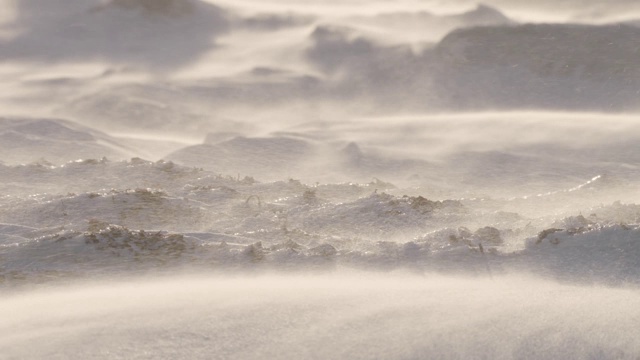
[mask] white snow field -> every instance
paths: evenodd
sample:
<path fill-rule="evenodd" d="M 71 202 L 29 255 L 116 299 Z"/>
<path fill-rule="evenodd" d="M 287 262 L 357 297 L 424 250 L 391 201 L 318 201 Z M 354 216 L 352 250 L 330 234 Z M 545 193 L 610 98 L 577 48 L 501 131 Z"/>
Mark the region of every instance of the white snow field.
<path fill-rule="evenodd" d="M 0 359 L 640 359 L 640 6 L 636 1 L 473 1 L 357 0 L 331 1 L 263 0 L 0 0 Z"/>
<path fill-rule="evenodd" d="M 185 277 L 133 280 L 40 290 L 2 298 L 0 308 L 3 357 L 10 359 L 36 358 L 139 359 L 173 358 L 196 359 L 384 358 L 413 359 L 433 358 L 468 359 L 586 358 L 591 359 L 635 359 L 640 349 L 637 339 L 637 324 L 640 317 L 640 305 L 637 290 L 563 285 L 533 278 L 509 277 L 497 279 L 477 278 L 423 277 L 406 274 L 336 274 L 327 276 Z"/>

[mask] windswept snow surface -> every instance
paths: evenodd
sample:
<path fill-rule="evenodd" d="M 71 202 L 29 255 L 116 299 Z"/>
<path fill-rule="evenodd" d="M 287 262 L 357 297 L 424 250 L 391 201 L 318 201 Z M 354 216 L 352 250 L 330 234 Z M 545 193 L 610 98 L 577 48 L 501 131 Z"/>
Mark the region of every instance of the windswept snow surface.
<path fill-rule="evenodd" d="M 27 0 L 0 0 L 0 235 L 0 358 L 15 359 L 379 359 L 640 359 L 640 123 L 637 112 L 640 104 L 640 7 L 634 1 L 547 1 L 489 0 L 481 4 L 470 1 L 381 1 Z"/>

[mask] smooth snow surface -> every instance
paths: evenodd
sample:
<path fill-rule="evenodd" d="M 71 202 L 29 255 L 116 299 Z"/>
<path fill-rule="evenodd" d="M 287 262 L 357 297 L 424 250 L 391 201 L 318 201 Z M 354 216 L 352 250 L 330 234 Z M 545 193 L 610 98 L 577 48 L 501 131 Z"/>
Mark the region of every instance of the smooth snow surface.
<path fill-rule="evenodd" d="M 635 359 L 640 351 L 637 324 L 640 319 L 640 301 L 637 290 L 569 286 L 528 278 L 511 277 L 468 279 L 431 276 L 368 274 L 349 274 L 324 276 L 270 276 L 218 278 L 212 277 L 165 278 L 158 280 L 134 280 L 35 291 L 1 299 L 0 343 L 5 358 L 105 358 L 150 359 L 160 357 L 185 359 L 326 358 L 362 359 L 377 358 L 417 359 L 422 358 L 454 358 L 531 359 L 552 358 Z"/>
<path fill-rule="evenodd" d="M 640 174 L 640 7 L 635 1 L 549 0 L 425 1 L 167 0 L 0 0 L 0 285 L 0 358 L 14 359 L 427 359 L 640 359 L 640 193 L 638 189 Z"/>

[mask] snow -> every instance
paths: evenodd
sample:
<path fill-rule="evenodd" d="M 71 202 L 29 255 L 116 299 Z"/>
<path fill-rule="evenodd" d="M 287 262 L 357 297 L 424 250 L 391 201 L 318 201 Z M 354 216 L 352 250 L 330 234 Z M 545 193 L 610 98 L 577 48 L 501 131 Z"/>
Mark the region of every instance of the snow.
<path fill-rule="evenodd" d="M 315 2 L 287 1 L 113 0 L 109 1 L 0 0 L 7 13 L 0 16 L 0 128 L 0 355 L 9 359 L 292 358 L 370 359 L 374 358 L 631 359 L 639 358 L 640 225 L 638 87 L 637 4 L 624 0 L 611 1 L 605 9 L 594 1 L 530 2 L 507 0 L 436 2 L 358 0 Z"/>
<path fill-rule="evenodd" d="M 555 358 L 568 357 L 610 359 L 633 358 L 639 352 L 636 326 L 640 308 L 635 290 L 577 287 L 525 278 L 508 278 L 496 281 L 439 277 L 429 281 L 413 275 L 390 275 L 364 276 L 356 274 L 344 276 L 271 277 L 263 276 L 242 279 L 213 277 L 171 277 L 142 282 L 138 279 L 37 291 L 2 298 L 0 312 L 4 320 L 0 325 L 0 344 L 8 358 L 33 357 L 69 358 L 73 357 L 149 359 L 161 354 L 168 357 L 200 359 L 235 358 L 243 359 L 267 357 L 277 359 L 302 358 L 416 358 L 427 356 L 442 358 L 469 358 L 483 356 L 499 359 L 522 358 Z"/>

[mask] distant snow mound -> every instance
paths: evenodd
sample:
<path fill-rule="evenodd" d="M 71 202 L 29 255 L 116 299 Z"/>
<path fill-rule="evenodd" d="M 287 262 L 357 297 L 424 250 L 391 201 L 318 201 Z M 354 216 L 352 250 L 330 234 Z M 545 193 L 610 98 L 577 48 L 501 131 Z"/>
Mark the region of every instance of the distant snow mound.
<path fill-rule="evenodd" d="M 315 28 L 310 37 L 314 44 L 307 52 L 308 57 L 326 71 L 333 71 L 340 67 L 353 62 L 357 62 L 360 58 L 373 56 L 374 46 L 370 40 L 361 37 L 352 29 L 344 27 L 323 25 Z"/>
<path fill-rule="evenodd" d="M 374 34 L 379 33 L 399 44 L 432 42 L 438 41 L 448 33 L 459 28 L 493 25 L 504 25 L 513 24 L 514 22 L 497 9 L 480 3 L 476 8 L 461 13 L 447 14 L 436 14 L 426 11 L 403 11 L 379 14 L 374 16 L 358 16 L 349 19 L 349 25 L 356 27 L 363 31 Z M 375 33 L 369 29 L 376 29 Z"/>
<path fill-rule="evenodd" d="M 640 83 L 640 28 L 622 25 L 593 26 L 569 24 L 527 24 L 515 26 L 490 26 L 456 30 L 449 34 L 437 45 L 433 55 L 438 68 L 436 79 L 450 94 L 449 105 L 479 107 L 505 107 L 512 108 L 525 107 L 579 109 L 622 109 L 637 108 L 638 97 L 636 91 Z"/>
<path fill-rule="evenodd" d="M 167 159 L 189 166 L 200 166 L 222 174 L 240 174 L 258 177 L 262 179 L 273 179 L 282 178 L 282 174 L 297 173 L 309 165 L 309 160 L 315 156 L 312 144 L 303 140 L 286 137 L 270 137 L 260 138 L 236 137 L 232 139 L 212 144 L 208 143 L 187 147 L 167 156 Z"/>
<path fill-rule="evenodd" d="M 386 46 L 350 27 L 321 25 L 317 27 L 310 35 L 311 46 L 306 49 L 306 57 L 332 81 L 338 81 L 336 85 L 332 84 L 331 92 L 342 98 L 347 97 L 375 97 L 376 104 L 381 107 L 401 108 L 409 103 L 417 103 L 424 104 L 430 90 L 429 72 L 432 71 L 428 63 L 414 53 L 410 45 Z"/>
<path fill-rule="evenodd" d="M 462 20 L 464 25 L 469 26 L 491 25 L 506 24 L 510 23 L 513 21 L 510 19 L 497 9 L 487 5 L 483 4 L 479 4 L 475 9 L 457 16 L 459 18 Z"/>
<path fill-rule="evenodd" d="M 320 25 L 310 35 L 311 44 L 306 51 L 307 59 L 327 75 L 325 80 L 333 82 L 333 91 L 343 96 L 373 98 L 378 107 L 395 109 L 406 107 L 425 110 L 442 109 L 549 109 L 614 111 L 638 109 L 638 88 L 640 84 L 640 28 L 622 25 L 530 24 L 521 25 L 494 18 L 499 17 L 492 8 L 482 6 L 464 15 L 468 20 L 459 20 L 460 25 L 434 46 L 418 51 L 407 45 L 390 45 L 378 41 L 356 27 Z M 387 15 L 390 22 L 396 21 L 393 15 Z"/>
<path fill-rule="evenodd" d="M 117 158 L 126 158 L 129 150 L 115 139 L 106 134 L 65 120 L 57 119 L 5 118 L 0 118 L 0 151 L 3 155 L 3 160 L 9 163 L 29 163 L 44 158 L 48 161 L 60 164 L 80 158 L 100 158 L 104 157 Z"/>
<path fill-rule="evenodd" d="M 619 78 L 627 76 L 638 76 L 640 68 L 637 64 L 640 54 L 640 29 L 618 25 L 597 26 L 542 24 L 529 24 L 518 26 L 490 26 L 481 28 L 456 30 L 443 39 L 438 46 L 440 52 L 449 55 L 451 59 L 459 64 L 480 65 L 518 66 L 529 70 L 540 76 L 547 77 L 573 77 L 600 79 L 606 79 L 612 76 Z"/>
<path fill-rule="evenodd" d="M 183 93 L 172 88 L 154 84 L 139 85 L 118 86 L 112 89 L 86 94 L 75 99 L 66 105 L 63 111 L 71 116 L 83 118 L 88 122 L 97 126 L 109 124 L 110 129 L 128 131 L 132 129 L 149 131 L 149 129 L 174 131 L 179 130 L 196 132 L 195 129 L 205 121 L 202 116 L 193 112 L 184 104 L 188 100 Z"/>
<path fill-rule="evenodd" d="M 20 121 L 16 123 L 16 126 L 11 127 L 12 131 L 28 136 L 39 137 L 64 141 L 90 141 L 95 140 L 95 137 L 89 133 L 73 129 L 68 124 L 64 124 L 59 121 L 48 119 L 37 119 L 30 121 Z"/>
<path fill-rule="evenodd" d="M 224 131 L 220 132 L 216 132 L 208 133 L 205 138 L 204 143 L 205 144 L 213 145 L 222 142 L 231 140 L 241 135 L 240 133 L 232 131 Z"/>

